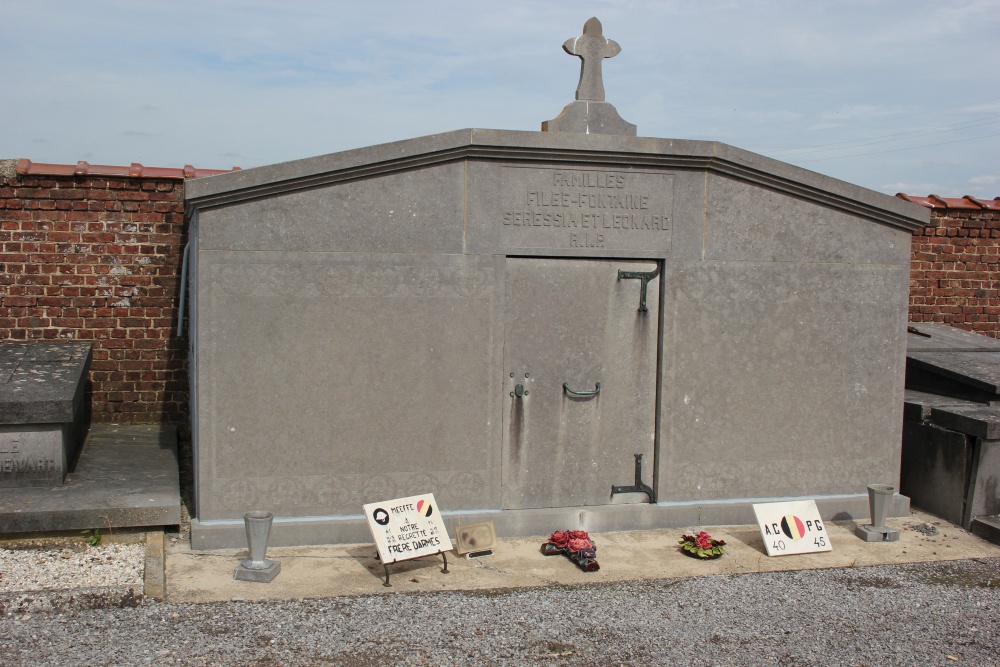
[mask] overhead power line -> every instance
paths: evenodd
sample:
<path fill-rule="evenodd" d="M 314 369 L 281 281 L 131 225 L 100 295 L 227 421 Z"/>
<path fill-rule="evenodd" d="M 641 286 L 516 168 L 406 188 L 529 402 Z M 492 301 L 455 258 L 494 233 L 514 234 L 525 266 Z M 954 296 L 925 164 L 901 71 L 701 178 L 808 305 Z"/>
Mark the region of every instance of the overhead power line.
<path fill-rule="evenodd" d="M 952 106 L 932 109 L 904 114 L 900 114 L 888 116 L 882 118 L 861 123 L 856 123 L 855 126 L 869 126 L 883 124 L 888 122 L 897 123 L 903 119 L 930 114 L 961 109 L 968 109 L 973 106 L 988 104 L 992 102 L 1000 101 L 1000 97 L 996 97 L 987 99 L 974 101 Z M 800 130 L 795 132 L 768 135 L 758 138 L 762 140 L 767 140 L 783 138 L 806 134 L 815 134 L 821 130 Z"/>
<path fill-rule="evenodd" d="M 968 129 L 1000 122 L 1000 116 L 993 116 L 987 118 L 970 121 L 966 121 L 940 126 L 860 139 L 836 142 L 795 149 L 784 149 L 768 152 L 769 156 L 784 157 L 794 155 L 821 152 L 827 152 L 831 150 L 843 150 L 898 141 Z M 830 148 L 835 146 L 842 146 L 842 148 Z"/>
<path fill-rule="evenodd" d="M 843 159 L 864 156 L 911 150 L 951 144 L 1000 136 L 1000 133 L 976 137 L 972 137 L 950 141 L 902 148 L 879 151 L 875 151 L 842 156 L 825 158 L 818 158 L 796 161 L 799 163 L 805 163 Z"/>

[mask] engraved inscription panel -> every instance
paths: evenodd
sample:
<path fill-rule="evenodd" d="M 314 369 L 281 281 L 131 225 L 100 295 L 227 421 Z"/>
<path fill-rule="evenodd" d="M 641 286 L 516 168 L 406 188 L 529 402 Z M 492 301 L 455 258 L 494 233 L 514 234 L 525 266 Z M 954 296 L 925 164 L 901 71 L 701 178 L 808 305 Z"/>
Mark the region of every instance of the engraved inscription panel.
<path fill-rule="evenodd" d="M 672 231 L 673 175 L 660 172 L 585 168 L 537 168 L 503 167 L 501 173 L 500 246 L 507 248 L 577 249 L 599 254 L 603 250 L 635 250 L 667 253 L 670 249 Z"/>
<path fill-rule="evenodd" d="M 0 488 L 61 485 L 64 474 L 64 466 L 59 432 L 55 430 L 43 430 L 35 429 L 15 432 L 0 432 Z"/>

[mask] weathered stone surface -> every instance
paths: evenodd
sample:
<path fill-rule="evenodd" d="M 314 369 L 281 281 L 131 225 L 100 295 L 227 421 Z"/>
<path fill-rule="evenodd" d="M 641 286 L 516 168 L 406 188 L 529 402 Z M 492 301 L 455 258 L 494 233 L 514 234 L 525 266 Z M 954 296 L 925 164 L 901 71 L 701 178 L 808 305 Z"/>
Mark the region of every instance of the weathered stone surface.
<path fill-rule="evenodd" d="M 1000 352 L 1000 340 L 943 324 L 933 323 L 917 323 L 909 325 L 908 338 L 908 353 L 947 350 L 953 352 Z"/>
<path fill-rule="evenodd" d="M 265 508 L 277 516 L 354 514 L 364 502 L 413 495 L 432 487 L 444 507 L 484 508 L 496 505 L 499 489 L 499 449 L 488 446 L 498 436 L 499 378 L 499 302 L 502 297 L 502 264 L 491 258 L 417 254 L 235 253 L 201 252 L 199 394 L 205 409 L 199 411 L 197 464 L 200 494 L 199 515 L 207 519 L 241 518 L 248 509 Z"/>
<path fill-rule="evenodd" d="M 958 525 L 963 523 L 969 471 L 972 465 L 974 453 L 974 443 L 963 434 L 916 422 L 904 421 L 900 492 L 910 497 L 913 505 Z"/>
<path fill-rule="evenodd" d="M 1000 394 L 1000 355 L 996 352 L 960 351 L 941 350 L 939 351 L 909 351 L 907 355 L 910 364 L 945 379 L 952 380 L 972 390 L 983 392 L 995 396 Z"/>
<path fill-rule="evenodd" d="M 940 325 L 920 325 L 909 327 L 906 380 L 907 404 L 903 447 L 902 488 L 904 492 L 912 491 L 915 504 L 969 528 L 976 517 L 1000 513 L 1000 408 L 997 404 L 1000 382 L 1000 342 L 991 338 Z"/>
<path fill-rule="evenodd" d="M 924 421 L 930 418 L 932 409 L 951 406 L 973 406 L 982 405 L 947 396 L 943 396 L 927 392 L 914 390 L 907 388 L 904 395 L 904 419 L 915 421 Z"/>
<path fill-rule="evenodd" d="M 637 136 L 637 126 L 622 119 L 617 110 L 612 104 L 605 102 L 583 101 L 574 101 L 565 107 L 556 118 L 542 122 L 541 127 L 542 132 L 553 132 L 631 136 Z"/>
<path fill-rule="evenodd" d="M 872 224 L 845 213 L 835 213 L 787 194 L 779 193 L 730 178 L 713 176 L 708 179 L 706 219 L 704 233 L 704 258 L 708 260 L 846 264 L 883 264 L 896 266 L 909 261 L 910 248 L 898 231 L 886 226 Z"/>
<path fill-rule="evenodd" d="M 73 422 L 78 408 L 90 360 L 91 344 L 76 342 L 32 342 L 28 343 L 2 342 L 0 346 L 0 424 L 32 424 Z"/>
<path fill-rule="evenodd" d="M 0 425 L 0 488 L 46 486 L 57 486 L 62 484 L 77 448 L 75 430 L 72 424 L 63 427 L 57 424 L 27 425 L 18 426 Z"/>
<path fill-rule="evenodd" d="M 0 342 L 0 488 L 59 486 L 75 461 L 84 429 L 84 391 L 91 354 L 91 344 L 74 342 L 42 342 L 20 343 Z"/>
<path fill-rule="evenodd" d="M 672 263 L 664 274 L 666 329 L 664 333 L 659 465 L 660 499 L 666 501 L 753 497 L 767 492 L 777 497 L 804 497 L 865 489 L 875 471 L 885 471 L 880 478 L 894 479 L 899 463 L 900 412 L 903 394 L 903 327 L 906 311 L 907 266 L 708 261 Z"/>
<path fill-rule="evenodd" d="M 970 404 L 952 405 L 932 408 L 930 420 L 935 424 L 941 427 L 983 439 L 991 440 L 1000 439 L 1000 407 Z"/>
<path fill-rule="evenodd" d="M 411 252 L 461 253 L 464 170 L 461 164 L 451 164 L 387 175 L 374 179 L 353 180 L 331 189 L 314 189 L 290 192 L 279 197 L 255 200 L 239 206 L 211 210 L 201 214 L 200 223 L 203 230 L 199 243 L 202 250 L 234 251 L 345 252 L 391 252 L 403 246 Z"/>

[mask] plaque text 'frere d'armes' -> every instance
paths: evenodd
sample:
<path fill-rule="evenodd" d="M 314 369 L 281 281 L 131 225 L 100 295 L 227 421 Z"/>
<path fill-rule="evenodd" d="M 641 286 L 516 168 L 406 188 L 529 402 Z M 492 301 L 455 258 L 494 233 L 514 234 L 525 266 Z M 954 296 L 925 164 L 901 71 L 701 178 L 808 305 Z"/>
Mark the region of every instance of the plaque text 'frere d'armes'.
<path fill-rule="evenodd" d="M 530 168 L 504 167 L 502 171 L 501 245 L 510 248 L 538 248 L 666 251 L 670 248 L 673 193 L 673 175 L 647 172 L 584 169 Z"/>

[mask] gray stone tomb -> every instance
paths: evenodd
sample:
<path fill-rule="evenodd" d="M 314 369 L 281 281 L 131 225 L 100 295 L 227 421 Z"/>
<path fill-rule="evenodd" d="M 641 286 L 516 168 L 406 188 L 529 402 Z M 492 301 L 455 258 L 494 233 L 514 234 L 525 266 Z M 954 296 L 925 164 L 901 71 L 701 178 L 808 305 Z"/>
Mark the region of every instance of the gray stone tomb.
<path fill-rule="evenodd" d="M 189 181 L 185 189 L 190 220 L 191 362 L 196 511 L 191 530 L 194 548 L 242 547 L 245 511 L 259 509 L 274 512 L 273 545 L 370 541 L 362 503 L 434 492 L 449 526 L 492 520 L 499 535 L 544 535 L 563 525 L 598 531 L 753 522 L 752 503 L 777 499 L 816 499 L 824 518 L 868 518 L 867 484 L 899 480 L 910 234 L 929 219 L 922 207 L 719 143 L 637 137 L 609 120 L 598 63 L 618 51 L 594 18 L 565 50 L 583 57 L 578 99 L 540 133 L 467 129 Z M 896 495 L 891 512 L 905 512 L 909 500 Z M 650 491 L 612 493 L 612 487 L 648 487 Z"/>
<path fill-rule="evenodd" d="M 60 486 L 74 463 L 84 434 L 84 389 L 91 356 L 90 343 L 64 342 L 2 342 L 0 346 L 0 488 L 47 486 Z"/>

